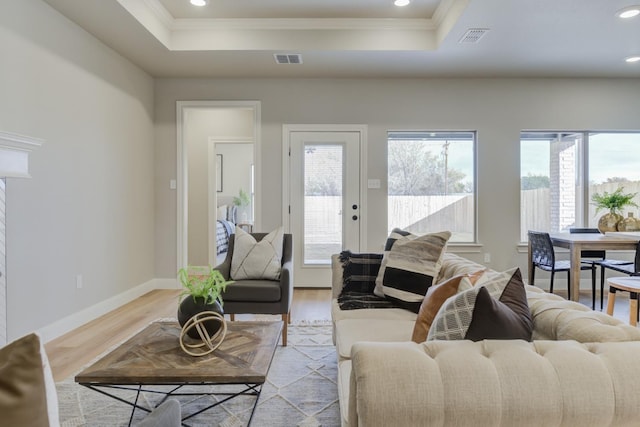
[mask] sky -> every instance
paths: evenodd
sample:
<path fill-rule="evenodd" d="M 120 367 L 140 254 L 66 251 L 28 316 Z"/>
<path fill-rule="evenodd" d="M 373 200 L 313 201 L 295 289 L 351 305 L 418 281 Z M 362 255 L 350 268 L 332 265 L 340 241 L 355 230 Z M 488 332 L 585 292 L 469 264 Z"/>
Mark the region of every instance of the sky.
<path fill-rule="evenodd" d="M 589 181 L 596 184 L 604 182 L 610 177 L 624 177 L 632 181 L 640 181 L 640 134 L 623 134 L 592 134 L 589 143 Z M 549 175 L 549 143 L 544 141 L 527 141 L 521 143 L 521 175 Z"/>
<path fill-rule="evenodd" d="M 597 184 L 603 182 L 612 177 L 624 177 L 632 181 L 640 181 L 640 133 L 629 134 L 621 133 L 592 133 L 590 137 L 589 170 L 590 182 Z M 521 175 L 549 175 L 549 141 L 536 140 L 521 142 Z M 464 182 L 473 180 L 473 145 L 471 141 L 451 141 L 448 152 L 448 164 L 450 168 L 463 172 L 465 176 Z M 442 144 L 433 144 L 430 151 L 435 155 L 442 155 Z"/>
<path fill-rule="evenodd" d="M 465 174 L 464 182 L 473 182 L 473 141 L 451 141 L 448 151 L 448 169 L 455 169 Z M 442 153 L 442 144 L 432 144 L 428 150 L 436 156 L 440 156 Z"/>

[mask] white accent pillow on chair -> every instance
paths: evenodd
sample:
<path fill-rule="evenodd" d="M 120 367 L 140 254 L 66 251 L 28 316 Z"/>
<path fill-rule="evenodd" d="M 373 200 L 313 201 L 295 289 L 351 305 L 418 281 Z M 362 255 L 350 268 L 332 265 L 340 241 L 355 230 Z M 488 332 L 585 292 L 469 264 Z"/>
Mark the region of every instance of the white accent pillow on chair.
<path fill-rule="evenodd" d="M 255 238 L 240 228 L 236 227 L 233 253 L 231 263 L 231 268 L 230 275 L 232 280 L 256 279 L 279 280 L 282 260 L 284 230 L 282 225 L 275 230 L 266 235 L 261 241 L 257 242 Z"/>

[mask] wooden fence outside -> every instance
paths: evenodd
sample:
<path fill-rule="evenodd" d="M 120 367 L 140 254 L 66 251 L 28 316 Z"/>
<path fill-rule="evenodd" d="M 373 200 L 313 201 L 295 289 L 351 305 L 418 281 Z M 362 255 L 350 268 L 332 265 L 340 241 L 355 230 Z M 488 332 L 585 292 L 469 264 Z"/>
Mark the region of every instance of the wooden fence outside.
<path fill-rule="evenodd" d="M 419 233 L 448 230 L 453 234 L 451 241 L 466 242 L 473 240 L 474 224 L 474 196 L 469 194 L 441 196 L 388 196 L 388 206 L 389 230 L 396 227 Z M 337 243 L 341 242 L 342 220 L 341 196 L 305 196 L 305 227 L 306 241 L 310 243 Z M 551 206 L 548 188 L 521 191 L 520 205 L 521 235 L 522 241 L 526 241 L 526 230 L 550 230 L 550 218 Z M 592 186 L 591 193 L 613 192 L 622 184 L 618 183 L 607 183 Z M 625 193 L 639 193 L 634 200 L 640 206 L 640 182 L 622 183 Z M 603 212 L 595 214 L 595 206 L 589 204 L 587 226 L 597 226 L 597 219 Z M 624 212 L 633 212 L 638 218 L 638 208 L 631 207 Z"/>

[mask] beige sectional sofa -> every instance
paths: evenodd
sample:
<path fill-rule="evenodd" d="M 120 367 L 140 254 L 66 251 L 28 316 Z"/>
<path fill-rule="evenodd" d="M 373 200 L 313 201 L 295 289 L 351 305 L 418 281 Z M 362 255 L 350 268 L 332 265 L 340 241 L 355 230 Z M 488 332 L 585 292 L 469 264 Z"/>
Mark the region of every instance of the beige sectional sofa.
<path fill-rule="evenodd" d="M 410 341 L 417 314 L 401 309 L 377 309 L 341 310 L 337 302 L 342 286 L 342 266 L 337 255 L 333 257 L 333 298 L 332 315 L 339 368 L 338 389 L 343 426 L 588 426 L 640 426 L 640 331 L 605 314 L 527 285 L 527 298 L 534 324 L 533 340 L 433 341 L 418 344 Z M 450 253 L 445 253 L 442 266 L 436 283 L 459 274 L 475 272 L 485 267 Z M 489 269 L 486 274 L 497 274 Z"/>

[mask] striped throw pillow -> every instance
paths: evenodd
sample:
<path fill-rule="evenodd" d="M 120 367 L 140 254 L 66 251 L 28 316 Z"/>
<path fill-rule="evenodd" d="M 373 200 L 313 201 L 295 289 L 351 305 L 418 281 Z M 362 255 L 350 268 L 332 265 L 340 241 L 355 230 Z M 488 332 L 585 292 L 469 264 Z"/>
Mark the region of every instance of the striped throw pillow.
<path fill-rule="evenodd" d="M 404 230 L 397 228 L 393 228 L 385 243 L 382 261 L 375 282 L 374 294 L 379 297 L 384 297 L 383 286 L 383 278 L 388 260 L 388 255 L 394 244 L 398 241 L 405 241 L 412 240 L 418 237 L 418 236 Z"/>
<path fill-rule="evenodd" d="M 429 234 L 412 238 L 397 239 L 385 256 L 387 261 L 382 276 L 382 292 L 386 298 L 409 310 L 417 313 L 429 287 L 433 284 L 437 277 L 442 264 L 442 257 L 451 233 L 447 231 Z"/>

